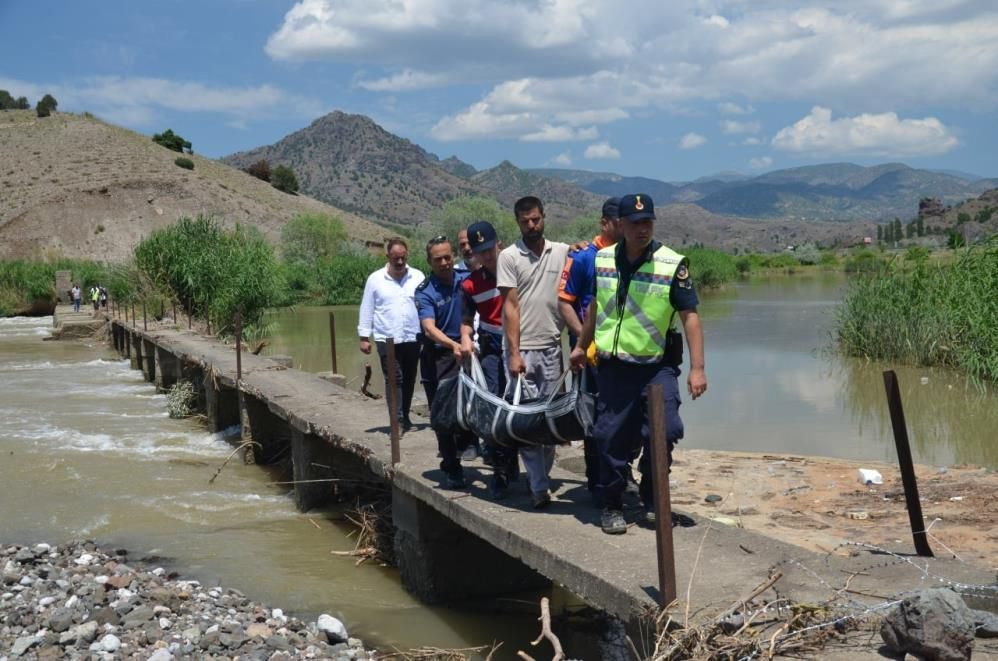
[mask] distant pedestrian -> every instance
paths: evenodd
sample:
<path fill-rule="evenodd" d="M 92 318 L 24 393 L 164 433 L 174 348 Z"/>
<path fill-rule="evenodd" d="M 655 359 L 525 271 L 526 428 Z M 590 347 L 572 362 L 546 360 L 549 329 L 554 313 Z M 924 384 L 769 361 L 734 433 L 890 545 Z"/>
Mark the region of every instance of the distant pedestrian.
<path fill-rule="evenodd" d="M 100 307 L 106 311 L 108 300 L 108 292 L 107 287 L 99 286 L 99 295 Z"/>
<path fill-rule="evenodd" d="M 82 293 L 80 287 L 75 282 L 70 291 L 71 297 L 71 301 L 74 307 L 74 312 L 80 312 L 81 303 L 81 299 Z"/>
<path fill-rule="evenodd" d="M 558 381 L 563 369 L 562 361 L 561 338 L 564 322 L 558 311 L 558 285 L 569 248 L 567 244 L 544 239 L 544 212 L 541 200 L 530 195 L 517 200 L 514 206 L 515 217 L 521 233 L 520 239 L 500 253 L 497 268 L 497 285 L 503 296 L 504 329 L 508 348 L 506 361 L 510 379 L 515 380 L 522 374 L 528 397 L 546 398 Z M 521 448 L 520 455 L 529 479 L 533 507 L 540 509 L 550 505 L 549 474 L 554 461 L 555 450 L 553 446 Z"/>
<path fill-rule="evenodd" d="M 387 265 L 371 274 L 366 281 L 359 315 L 358 330 L 360 351 L 366 354 L 371 352 L 371 338 L 376 345 L 385 381 L 385 391 L 388 391 L 387 339 L 393 338 L 395 347 L 396 369 L 396 393 L 398 421 L 404 431 L 411 429 L 410 408 L 417 375 L 420 353 L 420 326 L 414 300 L 416 287 L 424 280 L 424 273 L 407 265 L 408 250 L 406 242 L 400 238 L 392 238 L 387 245 Z"/>
<path fill-rule="evenodd" d="M 95 314 L 99 308 L 100 288 L 97 284 L 91 287 L 91 288 L 89 293 L 94 312 Z"/>

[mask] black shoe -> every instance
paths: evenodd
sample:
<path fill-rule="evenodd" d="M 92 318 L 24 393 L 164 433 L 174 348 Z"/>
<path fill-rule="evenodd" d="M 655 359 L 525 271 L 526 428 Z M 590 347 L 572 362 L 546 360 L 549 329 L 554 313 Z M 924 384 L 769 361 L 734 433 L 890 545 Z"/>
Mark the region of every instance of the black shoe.
<path fill-rule="evenodd" d="M 548 490 L 531 493 L 532 505 L 534 509 L 543 509 L 548 507 L 551 503 L 551 496 Z"/>
<path fill-rule="evenodd" d="M 627 525 L 621 510 L 617 509 L 604 509 L 601 516 L 600 523 L 602 531 L 607 534 L 624 534 L 627 530 Z"/>
<path fill-rule="evenodd" d="M 448 475 L 445 479 L 442 486 L 443 489 L 452 490 L 459 490 L 464 489 L 468 486 L 463 476 L 459 474 L 457 475 Z"/>
<path fill-rule="evenodd" d="M 508 483 L 505 477 L 501 473 L 497 472 L 493 474 L 490 486 L 490 494 L 494 500 L 502 500 L 506 498 L 508 490 Z"/>

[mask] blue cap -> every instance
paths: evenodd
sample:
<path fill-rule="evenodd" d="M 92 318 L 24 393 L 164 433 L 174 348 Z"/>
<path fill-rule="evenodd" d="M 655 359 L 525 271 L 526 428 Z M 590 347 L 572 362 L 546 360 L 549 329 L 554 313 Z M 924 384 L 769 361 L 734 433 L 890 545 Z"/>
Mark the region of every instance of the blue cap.
<path fill-rule="evenodd" d="M 471 251 L 476 253 L 486 251 L 496 245 L 497 241 L 497 234 L 495 229 L 492 224 L 486 221 L 478 221 L 467 227 L 468 239 Z"/>
<path fill-rule="evenodd" d="M 610 197 L 603 203 L 601 216 L 604 218 L 610 218 L 615 219 L 619 218 L 619 208 L 620 198 L 614 197 Z"/>
<path fill-rule="evenodd" d="M 650 195 L 643 194 L 632 194 L 623 196 L 620 200 L 619 207 L 619 218 L 633 222 L 648 219 L 655 220 L 654 203 Z"/>

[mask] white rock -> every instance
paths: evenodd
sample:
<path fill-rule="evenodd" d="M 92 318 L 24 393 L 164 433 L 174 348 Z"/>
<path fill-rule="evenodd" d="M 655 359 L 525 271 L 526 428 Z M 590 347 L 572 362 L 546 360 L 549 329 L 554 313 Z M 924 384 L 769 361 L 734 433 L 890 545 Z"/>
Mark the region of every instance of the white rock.
<path fill-rule="evenodd" d="M 208 591 L 208 595 L 213 598 L 217 599 L 221 596 L 221 592 L 219 590 L 213 589 Z"/>
<path fill-rule="evenodd" d="M 119 639 L 114 635 L 109 633 L 100 640 L 100 649 L 107 652 L 114 652 L 118 650 L 121 644 Z"/>
<path fill-rule="evenodd" d="M 41 607 L 46 607 L 52 604 L 56 601 L 55 597 L 48 596 L 40 599 L 38 603 Z"/>
<path fill-rule="evenodd" d="M 323 633 L 331 644 L 336 644 L 347 641 L 349 637 L 346 627 L 340 620 L 327 614 L 321 614 L 317 621 L 317 627 L 318 631 Z"/>
<path fill-rule="evenodd" d="M 50 544 L 44 543 L 40 543 L 35 546 L 33 550 L 37 554 L 47 553 L 53 549 Z"/>
<path fill-rule="evenodd" d="M 160 648 L 150 656 L 148 657 L 148 661 L 172 661 L 174 657 L 167 649 Z"/>
<path fill-rule="evenodd" d="M 205 632 L 205 634 L 216 632 L 220 629 L 218 624 L 213 624 L 213 625 L 207 628 Z"/>
<path fill-rule="evenodd" d="M 272 618 L 277 619 L 285 619 L 285 617 L 282 609 L 278 608 L 274 608 L 271 613 Z"/>
<path fill-rule="evenodd" d="M 30 577 L 29 576 L 25 576 L 20 579 L 19 584 L 22 586 L 29 586 L 33 584 L 34 580 Z"/>
<path fill-rule="evenodd" d="M 135 594 L 135 593 L 126 588 L 119 588 L 117 594 L 118 600 L 123 601 L 127 601 L 131 599 Z"/>
<path fill-rule="evenodd" d="M 91 564 L 94 560 L 94 556 L 88 553 L 84 553 L 78 558 L 74 560 L 74 563 L 80 566 L 86 566 Z"/>
<path fill-rule="evenodd" d="M 170 620 L 164 617 L 159 619 L 159 624 L 160 628 L 165 630 L 171 628 L 172 624 Z"/>
<path fill-rule="evenodd" d="M 79 603 L 79 599 L 76 595 L 72 595 L 65 603 L 64 607 L 70 609 L 74 607 Z"/>
<path fill-rule="evenodd" d="M 153 569 L 151 573 L 156 576 L 161 576 L 165 573 L 164 569 L 160 567 L 160 568 Z"/>
<path fill-rule="evenodd" d="M 109 577 L 105 575 L 99 575 L 94 578 L 95 582 L 99 584 L 106 585 L 109 581 Z"/>

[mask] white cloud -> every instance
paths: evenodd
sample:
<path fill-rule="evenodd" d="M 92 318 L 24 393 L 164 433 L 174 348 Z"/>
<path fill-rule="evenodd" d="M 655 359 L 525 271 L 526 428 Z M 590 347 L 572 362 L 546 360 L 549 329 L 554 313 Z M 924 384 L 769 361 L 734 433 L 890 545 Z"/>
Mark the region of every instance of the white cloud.
<path fill-rule="evenodd" d="M 570 152 L 564 152 L 559 154 L 553 158 L 548 162 L 548 165 L 556 165 L 566 167 L 572 165 L 573 161 L 572 157 Z"/>
<path fill-rule="evenodd" d="M 757 146 L 762 144 L 762 139 L 755 137 L 748 137 L 743 140 L 742 145 L 749 146 Z"/>
<path fill-rule="evenodd" d="M 291 94 L 275 86 L 230 87 L 198 82 L 145 77 L 98 76 L 77 79 L 66 83 L 38 84 L 0 78 L 0 88 L 25 91 L 20 93 L 34 98 L 50 92 L 59 101 L 60 109 L 92 112 L 110 121 L 130 126 L 146 126 L 157 120 L 157 110 L 167 110 L 179 112 L 210 112 L 228 116 L 230 121 L 244 124 L 254 119 L 290 112 L 298 116 L 313 117 L 322 113 L 323 106 L 315 100 Z"/>
<path fill-rule="evenodd" d="M 574 128 L 566 126 L 562 126 L 544 125 L 540 130 L 520 136 L 520 140 L 527 142 L 557 142 L 587 140 L 592 140 L 598 138 L 598 131 L 595 127 L 579 128 Z"/>
<path fill-rule="evenodd" d="M 760 122 L 756 121 L 720 120 L 719 125 L 723 133 L 728 134 L 757 133 L 761 130 L 761 126 Z"/>
<path fill-rule="evenodd" d="M 487 137 L 479 131 L 500 128 L 503 137 L 513 139 L 540 131 L 546 125 L 593 126 L 651 112 L 687 110 L 700 101 L 715 104 L 724 116 L 741 117 L 752 113 L 752 104 L 792 101 L 838 108 L 851 116 L 891 107 L 969 108 L 989 113 L 998 103 L 998 15 L 991 0 L 839 0 L 835 3 L 728 0 L 632 0 L 624 17 L 619 3 L 608 0 L 551 0 L 507 3 L 479 0 L 299 0 L 267 41 L 266 52 L 278 60 L 326 59 L 381 70 L 380 77 L 360 84 L 375 91 L 397 91 L 441 84 L 486 85 L 490 90 L 441 118 L 432 133 L 439 139 L 469 139 Z M 628 33 L 604 29 L 629 17 L 641 17 L 628 23 Z M 568 113 L 580 113 L 574 122 L 563 117 Z"/>
<path fill-rule="evenodd" d="M 748 164 L 749 168 L 758 170 L 767 168 L 772 165 L 773 161 L 771 157 L 765 156 L 760 157 L 756 157 L 749 160 Z"/>
<path fill-rule="evenodd" d="M 718 105 L 718 109 L 721 114 L 728 115 L 745 115 L 754 113 L 754 109 L 751 105 L 743 106 L 730 102 L 724 102 L 719 104 Z"/>
<path fill-rule="evenodd" d="M 928 117 L 921 119 L 900 119 L 896 113 L 868 114 L 833 119 L 830 109 L 815 106 L 809 115 L 790 126 L 783 128 L 774 136 L 772 143 L 775 148 L 787 151 L 810 153 L 816 155 L 858 154 L 886 157 L 912 157 L 945 153 L 960 144 L 951 130 L 936 118 Z"/>
<path fill-rule="evenodd" d="M 608 142 L 604 141 L 603 142 L 595 143 L 587 147 L 584 153 L 585 159 L 619 159 L 621 155 L 619 150 L 613 147 Z"/>
<path fill-rule="evenodd" d="M 698 148 L 707 142 L 707 138 L 694 132 L 689 132 L 682 136 L 678 144 L 681 149 L 690 150 Z"/>
<path fill-rule="evenodd" d="M 407 69 L 394 75 L 373 80 L 361 80 L 356 83 L 357 86 L 370 91 L 381 92 L 398 92 L 420 90 L 445 86 L 450 82 L 444 74 L 433 74 Z"/>

